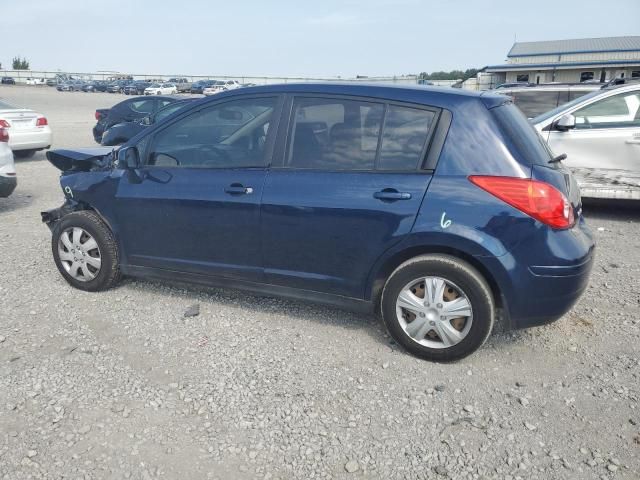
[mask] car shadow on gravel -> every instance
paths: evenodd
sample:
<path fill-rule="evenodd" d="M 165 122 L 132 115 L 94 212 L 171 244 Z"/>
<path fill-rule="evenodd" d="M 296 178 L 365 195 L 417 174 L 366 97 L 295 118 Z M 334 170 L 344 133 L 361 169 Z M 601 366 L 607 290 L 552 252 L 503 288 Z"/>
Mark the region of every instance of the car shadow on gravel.
<path fill-rule="evenodd" d="M 30 206 L 33 202 L 33 196 L 29 194 L 23 193 L 20 190 L 20 182 L 14 191 L 9 197 L 5 198 L 0 198 L 0 220 L 2 214 Z"/>
<path fill-rule="evenodd" d="M 583 213 L 587 220 L 594 219 L 626 221 L 635 222 L 640 221 L 640 201 L 611 200 L 595 199 L 583 199 Z"/>
<path fill-rule="evenodd" d="M 14 163 L 18 166 L 21 164 L 25 164 L 27 163 L 47 161 L 46 155 L 46 151 L 38 151 L 32 157 L 21 158 L 14 154 Z"/>
<path fill-rule="evenodd" d="M 149 293 L 161 294 L 170 288 L 173 294 L 178 293 L 185 301 L 185 310 L 190 304 L 203 303 L 208 303 L 213 306 L 218 305 L 226 307 L 239 307 L 257 314 L 277 314 L 289 316 L 293 319 L 302 319 L 352 330 L 357 329 L 362 329 L 375 340 L 393 349 L 401 349 L 387 334 L 386 330 L 380 319 L 376 315 L 356 312 L 328 305 L 318 304 L 301 300 L 294 300 L 273 296 L 261 295 L 240 290 L 211 287 L 173 281 L 155 281 L 129 277 L 125 277 L 120 283 L 119 287 L 126 287 L 131 290 Z"/>

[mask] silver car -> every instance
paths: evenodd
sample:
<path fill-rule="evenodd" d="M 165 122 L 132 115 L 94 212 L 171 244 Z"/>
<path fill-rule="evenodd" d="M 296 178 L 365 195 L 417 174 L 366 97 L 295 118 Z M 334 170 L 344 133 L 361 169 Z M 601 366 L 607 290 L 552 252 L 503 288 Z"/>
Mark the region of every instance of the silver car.
<path fill-rule="evenodd" d="M 553 152 L 560 155 L 567 154 L 564 164 L 573 170 L 580 184 L 583 196 L 588 197 L 629 199 L 640 200 L 640 82 L 604 88 L 578 98 L 531 120 L 534 126 L 548 143 Z"/>

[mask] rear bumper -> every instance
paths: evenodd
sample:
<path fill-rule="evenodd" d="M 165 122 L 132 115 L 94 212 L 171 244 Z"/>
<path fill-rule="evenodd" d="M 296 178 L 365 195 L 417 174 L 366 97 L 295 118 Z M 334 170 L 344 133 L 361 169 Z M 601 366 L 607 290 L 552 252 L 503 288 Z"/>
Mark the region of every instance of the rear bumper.
<path fill-rule="evenodd" d="M 52 130 L 48 127 L 39 128 L 37 131 L 22 131 L 11 129 L 9 135 L 9 146 L 13 151 L 26 150 L 35 150 L 49 148 L 52 143 Z"/>
<path fill-rule="evenodd" d="M 0 197 L 8 197 L 15 189 L 17 185 L 17 178 L 14 176 L 0 176 Z"/>
<path fill-rule="evenodd" d="M 549 231 L 549 236 L 553 239 L 540 244 L 525 242 L 513 251 L 500 257 L 485 257 L 481 260 L 493 275 L 501 292 L 509 327 L 516 329 L 525 328 L 546 324 L 558 320 L 571 309 L 588 287 L 590 274 L 595 258 L 595 245 L 592 234 L 581 218 L 577 227 L 564 231 Z"/>

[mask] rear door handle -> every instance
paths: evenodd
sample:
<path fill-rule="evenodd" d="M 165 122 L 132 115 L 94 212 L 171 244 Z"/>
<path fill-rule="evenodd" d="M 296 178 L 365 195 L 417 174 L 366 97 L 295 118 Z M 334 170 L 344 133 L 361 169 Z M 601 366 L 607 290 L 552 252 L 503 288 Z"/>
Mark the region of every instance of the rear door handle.
<path fill-rule="evenodd" d="M 244 187 L 244 186 L 240 184 L 234 183 L 225 188 L 225 192 L 232 195 L 250 194 L 253 193 L 253 188 L 249 187 Z"/>
<path fill-rule="evenodd" d="M 374 198 L 382 200 L 392 201 L 399 200 L 406 200 L 411 199 L 411 194 L 407 192 L 400 192 L 394 189 L 384 189 L 373 194 Z"/>

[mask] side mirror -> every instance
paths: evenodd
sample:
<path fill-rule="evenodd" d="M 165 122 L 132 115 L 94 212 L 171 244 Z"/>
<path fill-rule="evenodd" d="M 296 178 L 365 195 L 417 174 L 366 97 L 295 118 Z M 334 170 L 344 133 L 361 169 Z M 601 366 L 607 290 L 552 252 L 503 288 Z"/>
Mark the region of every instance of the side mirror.
<path fill-rule="evenodd" d="M 554 125 L 555 129 L 559 131 L 567 131 L 576 127 L 576 118 L 571 114 L 565 114 L 556 121 Z"/>
<path fill-rule="evenodd" d="M 138 149 L 134 146 L 127 146 L 119 148 L 117 156 L 119 167 L 128 170 L 139 168 L 140 164 L 140 159 Z"/>

